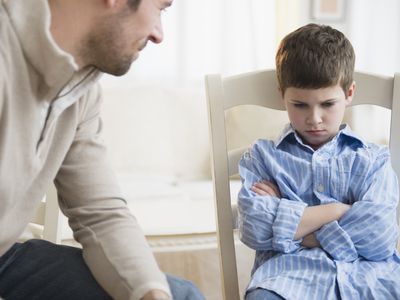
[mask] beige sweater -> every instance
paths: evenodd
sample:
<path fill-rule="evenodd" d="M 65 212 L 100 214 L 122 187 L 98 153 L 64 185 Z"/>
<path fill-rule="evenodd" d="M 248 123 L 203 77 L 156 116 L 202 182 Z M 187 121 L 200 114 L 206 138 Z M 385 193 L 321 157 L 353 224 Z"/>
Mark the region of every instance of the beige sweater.
<path fill-rule="evenodd" d="M 53 180 L 57 187 L 60 207 L 68 218 L 76 240 L 82 244 L 84 259 L 97 280 L 114 299 L 140 299 L 148 289 L 160 289 L 170 293 L 164 274 L 160 271 L 140 229 L 135 219 L 128 210 L 107 160 L 105 147 L 101 138 L 102 124 L 99 116 L 101 93 L 96 81 L 100 75 L 94 68 L 78 71 L 73 58 L 56 45 L 50 34 L 50 11 L 46 0 L 0 0 L 0 255 L 4 254 L 21 234 L 33 215 L 38 204 Z"/>

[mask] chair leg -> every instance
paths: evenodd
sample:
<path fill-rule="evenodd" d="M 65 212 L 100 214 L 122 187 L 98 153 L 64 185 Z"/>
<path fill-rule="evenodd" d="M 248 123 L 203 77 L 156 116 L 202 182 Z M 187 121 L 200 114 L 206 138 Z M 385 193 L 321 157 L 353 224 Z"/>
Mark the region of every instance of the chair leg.
<path fill-rule="evenodd" d="M 57 192 L 53 184 L 49 189 L 46 195 L 45 217 L 43 231 L 43 239 L 47 240 L 51 242 L 59 244 L 61 241 L 61 237 L 63 221 L 63 216 L 59 208 L 58 203 Z"/>

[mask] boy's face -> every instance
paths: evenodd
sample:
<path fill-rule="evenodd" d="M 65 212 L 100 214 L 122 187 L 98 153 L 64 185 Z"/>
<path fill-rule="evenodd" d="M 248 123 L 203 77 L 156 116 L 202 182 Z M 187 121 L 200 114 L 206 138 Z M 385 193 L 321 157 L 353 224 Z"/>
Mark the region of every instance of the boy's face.
<path fill-rule="evenodd" d="M 290 87 L 286 89 L 283 99 L 288 113 L 289 119 L 293 127 L 300 136 L 305 144 L 310 145 L 313 149 L 317 149 L 330 140 L 336 135 L 342 122 L 346 106 L 350 104 L 354 93 L 355 85 L 353 82 L 346 95 L 339 84 L 330 87 L 317 89 L 306 89 Z"/>

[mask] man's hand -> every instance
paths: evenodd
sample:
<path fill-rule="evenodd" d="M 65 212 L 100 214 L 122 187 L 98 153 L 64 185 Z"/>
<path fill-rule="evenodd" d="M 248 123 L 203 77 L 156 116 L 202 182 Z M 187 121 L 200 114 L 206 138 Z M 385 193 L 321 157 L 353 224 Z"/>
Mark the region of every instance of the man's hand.
<path fill-rule="evenodd" d="M 264 180 L 262 182 L 258 182 L 254 184 L 251 188 L 251 190 L 261 196 L 269 196 L 281 198 L 281 194 L 279 189 L 277 185 L 270 181 Z"/>
<path fill-rule="evenodd" d="M 171 298 L 164 292 L 160 290 L 152 290 L 147 293 L 146 293 L 144 297 L 141 298 L 141 300 L 171 300 Z"/>

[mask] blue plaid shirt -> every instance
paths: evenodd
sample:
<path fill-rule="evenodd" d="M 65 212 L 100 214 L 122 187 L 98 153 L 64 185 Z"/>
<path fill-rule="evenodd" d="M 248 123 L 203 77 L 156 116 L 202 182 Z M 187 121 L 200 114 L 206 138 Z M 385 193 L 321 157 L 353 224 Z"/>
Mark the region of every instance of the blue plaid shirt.
<path fill-rule="evenodd" d="M 247 245 L 257 251 L 251 279 L 247 290 L 262 288 L 274 291 L 286 299 L 385 299 L 400 299 L 400 257 L 396 249 L 398 230 L 396 219 L 396 209 L 399 195 L 397 178 L 390 164 L 390 155 L 387 147 L 365 142 L 344 125 L 335 137 L 316 151 L 303 143 L 289 124 L 277 141 L 259 140 L 244 154 L 239 164 L 239 172 L 243 183 L 238 199 L 240 239 Z M 340 202 L 352 205 L 351 209 L 339 220 L 326 224 L 314 233 L 322 248 L 306 248 L 301 245 L 301 240 L 293 239 L 305 207 L 324 204 Z M 279 188 L 283 198 L 260 196 L 250 190 L 253 184 L 262 180 L 272 180 Z"/>

